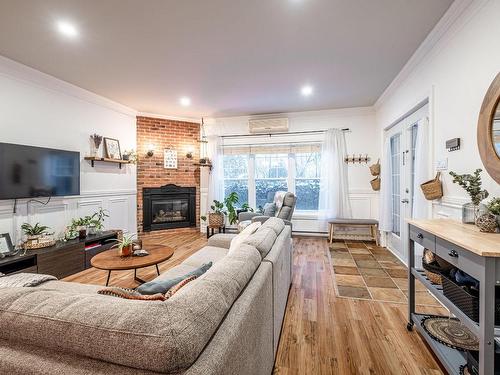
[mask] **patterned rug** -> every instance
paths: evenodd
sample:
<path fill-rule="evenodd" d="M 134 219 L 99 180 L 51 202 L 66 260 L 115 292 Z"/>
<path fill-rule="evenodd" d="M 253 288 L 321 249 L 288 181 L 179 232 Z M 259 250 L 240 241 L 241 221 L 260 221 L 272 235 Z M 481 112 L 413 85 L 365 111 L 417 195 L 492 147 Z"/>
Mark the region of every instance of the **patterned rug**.
<path fill-rule="evenodd" d="M 336 293 L 340 297 L 398 303 L 407 303 L 408 287 L 406 266 L 386 248 L 380 247 L 371 242 L 342 242 L 330 243 L 330 253 L 334 274 L 334 281 Z M 416 281 L 416 305 L 441 306 L 421 283 Z"/>

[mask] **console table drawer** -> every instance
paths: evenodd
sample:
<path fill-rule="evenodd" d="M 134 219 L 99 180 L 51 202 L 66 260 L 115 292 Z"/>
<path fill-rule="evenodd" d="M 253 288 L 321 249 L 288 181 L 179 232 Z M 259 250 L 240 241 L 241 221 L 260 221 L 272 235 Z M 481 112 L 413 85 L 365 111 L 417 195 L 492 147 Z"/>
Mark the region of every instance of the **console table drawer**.
<path fill-rule="evenodd" d="M 412 225 L 410 225 L 410 238 L 417 243 L 418 243 L 423 246 L 423 247 L 435 252 L 436 244 L 436 237 L 432 234 L 422 230 Z"/>
<path fill-rule="evenodd" d="M 440 257 L 456 267 L 462 270 L 475 278 L 479 278 L 480 274 L 479 270 L 482 268 L 482 259 L 475 254 L 452 243 L 440 238 L 436 238 L 436 254 Z"/>

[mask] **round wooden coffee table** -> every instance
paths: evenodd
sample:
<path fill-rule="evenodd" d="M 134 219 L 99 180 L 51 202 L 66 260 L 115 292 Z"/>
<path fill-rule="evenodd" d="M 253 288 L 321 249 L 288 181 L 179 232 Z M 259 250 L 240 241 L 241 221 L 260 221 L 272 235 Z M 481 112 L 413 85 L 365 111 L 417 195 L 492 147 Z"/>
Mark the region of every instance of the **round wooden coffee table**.
<path fill-rule="evenodd" d="M 134 279 L 138 282 L 143 283 L 147 282 L 138 277 L 136 272 L 138 268 L 142 268 L 155 265 L 156 267 L 157 274 L 160 275 L 158 264 L 171 258 L 174 254 L 174 250 L 168 246 L 158 245 L 150 245 L 145 248 L 149 255 L 140 257 L 140 256 L 121 257 L 118 250 L 116 248 L 99 253 L 91 259 L 91 265 L 96 268 L 108 271 L 106 286 L 109 286 L 111 271 L 124 270 L 134 270 Z"/>

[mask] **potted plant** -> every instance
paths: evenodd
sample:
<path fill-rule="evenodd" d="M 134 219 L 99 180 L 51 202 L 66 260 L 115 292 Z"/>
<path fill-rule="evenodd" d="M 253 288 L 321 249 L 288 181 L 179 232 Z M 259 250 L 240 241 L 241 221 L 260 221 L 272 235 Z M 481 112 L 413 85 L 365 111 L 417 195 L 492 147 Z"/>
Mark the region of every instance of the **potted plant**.
<path fill-rule="evenodd" d="M 463 205 L 462 212 L 462 223 L 475 223 L 477 218 L 479 217 L 479 206 L 482 200 L 488 197 L 488 191 L 481 189 L 482 183 L 480 173 L 483 171 L 480 169 L 476 169 L 473 174 L 463 174 L 459 175 L 452 171 L 449 173 L 453 178 L 453 183 L 456 183 L 464 189 L 471 198 L 471 202 Z"/>
<path fill-rule="evenodd" d="M 116 244 L 111 248 L 118 248 L 120 256 L 125 257 L 132 255 L 132 254 L 134 250 L 134 241 L 133 239 L 135 235 L 131 235 L 129 236 L 123 236 L 123 238 L 115 240 L 111 240 L 116 242 Z"/>
<path fill-rule="evenodd" d="M 122 159 L 128 161 L 129 161 L 133 164 L 136 164 L 137 160 L 137 154 L 135 150 L 131 149 L 132 150 L 126 150 L 123 152 Z"/>
<path fill-rule="evenodd" d="M 103 137 L 97 134 L 94 134 L 90 136 L 92 143 L 92 156 L 97 157 L 99 156 L 99 149 L 103 139 Z"/>
<path fill-rule="evenodd" d="M 235 206 L 238 202 L 239 201 L 239 197 L 237 193 L 236 192 L 232 192 L 225 198 L 224 202 L 227 209 L 228 217 L 229 224 L 232 225 L 236 223 L 238 218 L 238 216 L 237 211 Z"/>
<path fill-rule="evenodd" d="M 500 198 L 493 197 L 488 203 L 487 201 L 486 207 L 491 214 L 495 215 L 497 223 L 500 227 Z"/>
<path fill-rule="evenodd" d="M 104 221 L 106 217 L 109 217 L 108 211 L 105 210 L 101 207 L 98 211 L 89 217 L 85 217 L 86 221 L 88 222 L 87 226 L 88 234 L 92 235 L 101 233 L 104 227 Z"/>
<path fill-rule="evenodd" d="M 211 206 L 211 210 L 213 211 L 208 214 L 208 218 L 209 226 L 214 227 L 222 227 L 224 223 L 224 217 L 225 213 L 224 208 L 224 203 L 217 200 L 214 200 L 212 205 Z"/>
<path fill-rule="evenodd" d="M 28 223 L 24 223 L 20 226 L 23 232 L 27 238 L 24 244 L 24 249 L 34 249 L 52 246 L 55 242 L 55 240 L 49 237 L 54 233 L 49 233 L 48 230 L 51 229 L 47 226 L 41 225 L 37 222 L 34 226 Z"/>

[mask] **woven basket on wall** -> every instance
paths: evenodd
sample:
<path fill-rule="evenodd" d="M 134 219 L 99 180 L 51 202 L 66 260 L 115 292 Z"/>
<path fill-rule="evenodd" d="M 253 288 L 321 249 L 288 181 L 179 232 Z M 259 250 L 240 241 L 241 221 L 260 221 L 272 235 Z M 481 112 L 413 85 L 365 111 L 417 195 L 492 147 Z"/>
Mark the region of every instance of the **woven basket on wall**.
<path fill-rule="evenodd" d="M 440 172 L 437 172 L 436 177 L 433 179 L 423 183 L 420 185 L 423 193 L 426 199 L 428 200 L 432 200 L 441 198 L 443 196 L 442 185 L 440 179 Z"/>
<path fill-rule="evenodd" d="M 370 181 L 371 186 L 374 191 L 378 191 L 380 190 L 381 180 L 379 177 L 376 177 L 376 178 Z"/>
<path fill-rule="evenodd" d="M 369 167 L 370 171 L 373 176 L 377 176 L 380 175 L 380 159 L 378 159 L 377 163 L 374 164 Z"/>
<path fill-rule="evenodd" d="M 223 214 L 215 213 L 209 213 L 208 216 L 208 225 L 211 227 L 222 227 L 224 223 L 224 216 Z"/>

